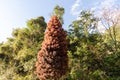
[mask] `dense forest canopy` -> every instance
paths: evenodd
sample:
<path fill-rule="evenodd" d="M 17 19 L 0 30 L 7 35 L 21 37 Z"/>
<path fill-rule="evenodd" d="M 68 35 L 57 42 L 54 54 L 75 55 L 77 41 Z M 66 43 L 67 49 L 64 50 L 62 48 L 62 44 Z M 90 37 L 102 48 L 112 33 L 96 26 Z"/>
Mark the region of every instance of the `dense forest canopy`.
<path fill-rule="evenodd" d="M 116 8 L 118 9 L 115 11 L 110 9 L 108 10 L 103 11 L 103 15 L 99 18 L 95 16 L 93 11 L 87 10 L 82 10 L 79 15 L 79 19 L 75 20 L 70 24 L 69 25 L 69 29 L 66 31 L 67 35 L 68 48 L 69 66 L 68 73 L 59 80 L 120 80 L 120 31 L 119 33 L 120 28 L 120 24 L 119 23 L 120 19 L 119 17 L 120 13 L 119 12 L 120 8 Z M 27 27 L 23 28 L 18 28 L 14 29 L 12 33 L 12 37 L 9 37 L 6 42 L 0 43 L 0 80 L 38 80 L 38 77 L 34 74 L 35 68 L 35 63 L 37 60 L 37 54 L 38 52 L 41 48 L 41 44 L 43 40 L 44 36 L 44 34 L 47 24 L 44 17 L 42 16 L 28 20 L 27 25 Z M 65 11 L 63 7 L 57 5 L 53 10 L 53 15 L 57 15 L 62 25 L 64 22 L 63 15 Z M 98 29 L 98 22 L 101 21 L 103 25 L 106 29 L 104 33 L 100 33 Z M 113 16 L 116 12 L 117 16 L 115 17 Z"/>

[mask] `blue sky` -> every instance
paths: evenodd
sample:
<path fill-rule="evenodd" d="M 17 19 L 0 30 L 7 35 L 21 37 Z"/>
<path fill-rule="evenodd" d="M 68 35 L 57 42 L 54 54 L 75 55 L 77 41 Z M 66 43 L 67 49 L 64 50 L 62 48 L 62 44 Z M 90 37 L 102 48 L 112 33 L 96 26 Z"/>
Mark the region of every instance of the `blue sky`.
<path fill-rule="evenodd" d="M 18 28 L 19 26 L 19 28 L 26 27 L 26 23 L 29 19 L 38 17 L 39 16 L 43 16 L 45 19 L 47 23 L 49 19 L 54 7 L 57 5 L 59 5 L 65 8 L 65 13 L 63 19 L 64 17 L 64 23 L 63 27 L 64 29 L 68 29 L 69 24 L 74 20 L 76 19 L 79 13 L 82 9 L 99 9 L 106 6 L 111 7 L 115 5 L 115 4 L 119 4 L 120 2 L 119 0 L 0 0 L 0 42 L 5 41 L 6 41 L 6 38 L 11 36 L 11 33 L 14 28 Z"/>

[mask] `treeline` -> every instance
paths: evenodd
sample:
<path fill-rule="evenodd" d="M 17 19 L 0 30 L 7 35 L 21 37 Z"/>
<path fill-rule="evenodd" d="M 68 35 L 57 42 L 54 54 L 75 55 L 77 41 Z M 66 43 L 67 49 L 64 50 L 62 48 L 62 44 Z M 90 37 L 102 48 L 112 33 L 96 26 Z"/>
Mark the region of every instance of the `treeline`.
<path fill-rule="evenodd" d="M 79 19 L 74 21 L 69 25 L 69 29 L 66 31 L 67 33 L 68 48 L 69 64 L 69 70 L 67 74 L 60 79 L 62 80 L 120 80 L 120 31 L 119 33 L 120 27 L 119 20 L 119 16 L 114 17 L 113 14 L 114 10 L 105 10 L 101 18 L 95 17 L 94 13 L 89 10 L 84 10 L 80 12 Z M 13 30 L 12 35 L 6 42 L 0 43 L 0 80 L 38 80 L 37 76 L 34 74 L 35 68 L 35 63 L 37 60 L 37 54 L 40 49 L 41 49 L 41 44 L 43 40 L 44 34 L 47 24 L 43 16 L 39 16 L 41 17 L 34 18 L 30 20 L 28 20 L 27 25 L 27 27 L 23 28 L 17 28 Z M 57 15 L 58 16 L 61 23 L 63 24 L 64 22 L 62 17 L 64 13 L 64 8 L 57 5 L 54 9 L 53 14 Z M 104 33 L 100 33 L 99 28 L 98 30 L 99 25 L 98 25 L 100 21 L 106 29 Z M 119 9 L 118 12 L 115 12 L 116 14 L 119 13 Z M 113 16 L 114 18 L 111 17 Z"/>

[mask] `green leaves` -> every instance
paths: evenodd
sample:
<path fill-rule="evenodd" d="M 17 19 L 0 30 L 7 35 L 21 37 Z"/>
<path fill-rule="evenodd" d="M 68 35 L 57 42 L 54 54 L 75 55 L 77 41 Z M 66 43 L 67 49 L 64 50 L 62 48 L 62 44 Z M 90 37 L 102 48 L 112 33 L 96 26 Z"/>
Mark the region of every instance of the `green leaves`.
<path fill-rule="evenodd" d="M 64 8 L 58 5 L 54 7 L 53 14 L 57 16 L 61 23 L 62 24 L 64 24 L 63 17 L 65 10 L 64 12 Z"/>
<path fill-rule="evenodd" d="M 103 34 L 99 34 L 101 33 L 97 32 L 97 28 L 96 24 L 97 22 L 97 18 L 94 17 L 93 14 L 88 11 L 83 11 L 80 13 L 80 17 L 79 20 L 75 20 L 70 26 L 70 28 L 68 34 L 68 38 L 70 42 L 69 49 L 70 67 L 70 71 L 69 75 L 70 79 L 75 79 L 75 80 L 79 79 L 84 80 L 112 80 L 119 79 L 120 74 L 119 70 L 120 66 L 118 66 L 120 62 L 119 57 L 118 59 L 120 53 L 120 49 L 118 48 L 119 42 L 119 37 L 118 39 L 119 34 L 117 30 L 119 30 L 120 29 L 116 27 L 116 31 L 115 34 L 117 35 L 114 35 L 112 29 L 113 27 L 109 28 L 111 29 L 111 35 L 115 37 L 117 41 L 116 43 L 116 47 L 117 49 L 115 53 L 115 44 L 114 42 L 109 35 L 109 33 L 106 29 L 106 32 Z"/>
<path fill-rule="evenodd" d="M 4 72 L 2 76 L 9 76 L 5 78 L 1 78 L 3 79 L 10 80 L 10 79 L 21 80 L 35 80 L 35 77 L 33 71 L 34 73 L 34 64 L 36 60 L 36 56 L 39 49 L 40 49 L 41 43 L 43 41 L 43 37 L 46 26 L 46 23 L 43 17 L 41 16 L 39 17 L 38 18 L 29 20 L 27 23 L 28 26 L 25 28 L 18 28 L 14 29 L 12 33 L 12 37 L 7 39 L 9 40 L 8 41 L 0 45 L 0 55 L 4 57 L 0 60 L 0 61 L 4 63 L 5 63 L 5 67 L 3 68 L 6 69 L 2 72 Z M 12 70 L 9 72 L 11 72 L 10 75 L 7 71 L 7 73 L 5 73 L 8 69 Z M 13 66 L 10 69 L 9 67 L 9 66 Z M 10 77 L 12 76 L 14 75 L 14 77 Z M 2 68 L 1 66 L 0 68 Z"/>
<path fill-rule="evenodd" d="M 70 24 L 69 29 L 67 32 L 67 39 L 68 43 L 71 42 L 68 45 L 69 66 L 69 70 L 67 75 L 60 79 L 63 80 L 120 80 L 120 47 L 119 49 L 120 43 L 120 28 L 119 24 L 108 27 L 110 28 L 104 32 L 106 33 L 100 34 L 97 30 L 98 25 L 97 27 L 98 18 L 95 17 L 93 12 L 89 11 L 84 11 L 84 10 L 80 12 L 79 19 L 74 21 Z M 37 78 L 34 74 L 36 58 L 37 53 L 40 49 L 41 43 L 42 43 L 45 30 L 47 24 L 46 23 L 44 17 L 40 16 L 41 17 L 34 18 L 27 21 L 27 27 L 14 29 L 12 33 L 12 37 L 8 38 L 8 39 L 5 43 L 0 43 L 0 80 L 37 80 Z M 54 9 L 53 13 L 58 16 L 59 20 L 63 25 L 63 16 L 65 12 L 64 8 L 60 6 L 56 5 Z"/>

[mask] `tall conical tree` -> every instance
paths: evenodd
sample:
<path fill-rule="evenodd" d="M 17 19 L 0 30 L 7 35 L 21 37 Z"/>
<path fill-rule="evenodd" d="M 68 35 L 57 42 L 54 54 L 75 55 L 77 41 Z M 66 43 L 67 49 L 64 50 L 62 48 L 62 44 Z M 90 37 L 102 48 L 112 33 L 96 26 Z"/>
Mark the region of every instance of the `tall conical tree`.
<path fill-rule="evenodd" d="M 47 28 L 45 32 L 44 39 L 44 41 L 43 41 L 41 50 L 38 53 L 38 57 L 37 55 L 38 61 L 36 63 L 36 69 L 35 73 L 36 73 L 40 80 L 54 79 L 56 80 L 60 79 L 63 75 L 65 75 L 68 69 L 68 63 L 67 48 L 66 34 L 62 27 L 61 23 L 60 22 L 57 17 L 58 16 L 52 16 L 52 17 L 47 26 Z"/>

